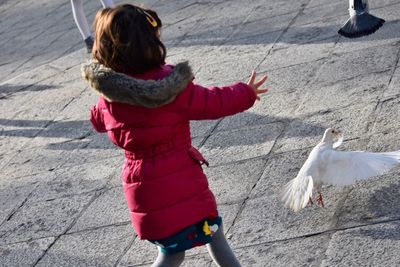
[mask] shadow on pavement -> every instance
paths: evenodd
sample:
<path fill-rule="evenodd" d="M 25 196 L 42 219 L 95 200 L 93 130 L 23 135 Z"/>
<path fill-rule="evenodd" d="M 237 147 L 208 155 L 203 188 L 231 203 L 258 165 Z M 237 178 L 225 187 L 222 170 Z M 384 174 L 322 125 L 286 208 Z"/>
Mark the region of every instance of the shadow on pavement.
<path fill-rule="evenodd" d="M 225 31 L 221 28 L 215 29 L 214 33 L 211 24 L 209 28 L 205 27 L 203 31 L 197 31 L 187 35 L 183 40 L 183 41 L 170 47 L 186 47 L 204 45 L 212 46 L 229 45 L 249 45 L 270 44 L 276 42 L 276 39 L 284 29 L 273 30 L 268 28 L 268 25 L 257 31 L 247 31 L 241 32 L 224 41 L 221 40 L 221 34 Z M 339 37 L 337 31 L 343 26 L 338 24 L 333 24 L 324 26 L 307 25 L 291 26 L 289 31 L 285 32 L 279 39 L 279 43 L 294 44 L 317 44 L 332 43 L 332 38 Z M 387 28 L 386 34 L 374 34 L 372 38 L 375 40 L 382 40 L 395 39 L 399 37 L 399 32 L 391 31 L 390 28 L 398 27 L 400 20 L 394 20 L 392 21 L 388 21 L 377 31 L 385 31 Z M 352 39 L 345 38 L 346 42 L 360 42 L 360 38 Z M 228 31 L 232 27 L 228 27 L 224 30 Z"/>
<path fill-rule="evenodd" d="M 400 240 L 400 224 L 397 220 L 397 222 L 392 222 L 385 225 L 379 228 L 375 226 L 368 229 L 363 228 L 359 230 L 359 236 L 363 236 L 378 240 L 386 239 L 391 240 Z"/>
<path fill-rule="evenodd" d="M 400 207 L 399 203 L 400 195 L 400 182 L 396 183 L 392 183 L 387 186 L 385 186 L 374 192 L 371 196 L 368 201 L 368 208 L 370 213 L 374 215 L 375 218 L 383 217 L 386 218 L 393 218 L 397 217 L 400 218 Z M 393 175 L 398 176 L 400 173 L 398 172 L 394 172 Z M 399 238 L 400 236 L 400 230 L 399 232 Z"/>
<path fill-rule="evenodd" d="M 42 91 L 46 90 L 57 89 L 58 87 L 59 86 L 49 85 L 27 84 L 25 85 L 15 85 L 3 84 L 1 85 L 0 86 L 0 99 L 4 99 L 9 97 L 16 93 L 20 92 L 29 91 Z"/>
<path fill-rule="evenodd" d="M 93 130 L 89 121 L 90 120 L 60 121 L 53 122 L 44 120 L 22 120 L 0 119 L 0 129 L 2 126 L 9 127 L 15 127 L 18 129 L 1 129 L 0 136 L 13 137 L 19 137 L 34 138 L 38 137 L 59 138 L 68 138 L 68 141 L 64 140 L 47 144 L 48 149 L 61 149 L 71 150 L 82 147 L 84 143 L 90 144 L 92 138 L 97 138 L 96 135 L 101 135 Z M 253 122 L 250 126 L 259 126 L 264 127 L 268 131 L 269 124 L 280 123 L 288 123 L 294 120 L 282 117 L 264 116 L 248 112 L 246 112 L 246 119 Z M 289 137 L 296 136 L 320 136 L 326 127 L 316 124 L 307 123 L 300 120 L 296 124 L 300 130 L 290 133 Z M 220 146 L 227 147 L 234 145 L 252 145 L 270 141 L 275 137 L 271 134 L 271 140 L 262 140 L 259 138 L 238 138 L 234 135 L 230 135 L 230 139 L 234 139 L 235 142 L 225 142 Z M 100 145 L 95 148 L 100 148 L 109 149 L 111 142 L 107 140 L 107 144 Z M 262 120 L 269 120 L 269 123 L 254 123 Z"/>

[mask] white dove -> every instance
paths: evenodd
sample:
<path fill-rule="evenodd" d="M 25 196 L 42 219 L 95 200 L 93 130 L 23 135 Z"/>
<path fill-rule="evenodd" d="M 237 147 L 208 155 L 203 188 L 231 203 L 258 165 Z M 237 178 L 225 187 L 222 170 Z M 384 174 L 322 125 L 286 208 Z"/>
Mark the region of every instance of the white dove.
<path fill-rule="evenodd" d="M 323 206 L 323 199 L 321 193 L 321 188 L 323 184 L 337 185 L 342 186 L 354 184 L 356 181 L 363 180 L 386 173 L 400 163 L 400 151 L 381 153 L 375 153 L 360 151 L 338 151 L 334 150 L 343 142 L 343 136 L 340 130 L 328 128 L 325 132 L 321 141 L 312 150 L 309 156 L 296 177 L 286 184 L 281 196 L 285 207 L 289 208 L 296 212 L 305 207 L 309 202 L 312 203 L 312 193 L 314 185 L 318 194 L 317 203 Z M 336 137 L 338 142 L 333 142 Z"/>

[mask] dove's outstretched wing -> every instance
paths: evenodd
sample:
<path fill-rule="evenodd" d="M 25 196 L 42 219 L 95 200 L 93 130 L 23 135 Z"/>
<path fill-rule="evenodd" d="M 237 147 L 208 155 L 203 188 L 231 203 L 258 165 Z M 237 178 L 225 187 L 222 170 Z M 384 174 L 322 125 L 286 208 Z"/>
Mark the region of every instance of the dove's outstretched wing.
<path fill-rule="evenodd" d="M 357 151 L 350 152 L 330 150 L 324 152 L 321 156 L 320 176 L 318 180 L 325 184 L 338 185 L 343 186 L 352 184 L 359 180 L 364 180 L 374 176 L 376 176 L 384 174 L 400 163 L 400 151 L 384 153 L 376 153 Z"/>
<path fill-rule="evenodd" d="M 311 176 L 298 176 L 287 183 L 284 188 L 281 194 L 281 198 L 283 202 L 285 207 L 289 208 L 296 212 L 305 207 L 308 203 L 312 195 L 313 184 L 313 180 Z"/>

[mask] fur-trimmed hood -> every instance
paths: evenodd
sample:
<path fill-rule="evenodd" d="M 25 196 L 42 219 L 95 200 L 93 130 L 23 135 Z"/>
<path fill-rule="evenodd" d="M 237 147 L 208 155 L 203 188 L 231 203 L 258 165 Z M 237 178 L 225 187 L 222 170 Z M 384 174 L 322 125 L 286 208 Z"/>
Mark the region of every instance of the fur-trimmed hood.
<path fill-rule="evenodd" d="M 92 88 L 105 98 L 108 102 L 117 102 L 143 106 L 149 108 L 155 108 L 172 102 L 179 93 L 184 90 L 189 82 L 194 78 L 190 67 L 187 62 L 180 63 L 175 66 L 169 75 L 160 80 L 149 80 L 137 79 L 122 73 L 115 72 L 111 69 L 104 66 L 95 61 L 92 61 L 81 66 L 82 77 L 87 81 Z"/>

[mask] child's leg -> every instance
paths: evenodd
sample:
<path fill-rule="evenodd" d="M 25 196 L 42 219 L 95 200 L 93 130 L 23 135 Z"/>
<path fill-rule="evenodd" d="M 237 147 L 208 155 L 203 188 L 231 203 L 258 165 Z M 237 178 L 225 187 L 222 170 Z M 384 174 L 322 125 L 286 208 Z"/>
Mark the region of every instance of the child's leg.
<path fill-rule="evenodd" d="M 114 5 L 113 0 L 100 0 L 103 6 L 103 8 L 110 7 L 114 7 Z"/>
<path fill-rule="evenodd" d="M 75 22 L 84 40 L 91 36 L 90 28 L 89 28 L 87 20 L 83 11 L 83 5 L 82 0 L 71 0 L 71 3 L 73 15 Z"/>
<path fill-rule="evenodd" d="M 232 251 L 225 237 L 223 232 L 222 225 L 221 226 L 214 235 L 211 243 L 207 244 L 207 248 L 209 253 L 217 265 L 223 267 L 239 267 L 241 266 L 239 262 Z"/>
<path fill-rule="evenodd" d="M 158 256 L 156 260 L 152 265 L 152 267 L 176 267 L 180 266 L 183 261 L 185 257 L 185 251 L 172 254 L 168 254 L 164 253 L 159 250 L 159 252 Z"/>

